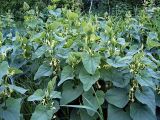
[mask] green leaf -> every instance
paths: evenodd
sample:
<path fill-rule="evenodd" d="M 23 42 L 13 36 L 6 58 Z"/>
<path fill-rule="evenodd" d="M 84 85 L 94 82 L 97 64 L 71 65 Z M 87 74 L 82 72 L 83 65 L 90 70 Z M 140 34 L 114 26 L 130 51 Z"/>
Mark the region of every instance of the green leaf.
<path fill-rule="evenodd" d="M 132 103 L 130 107 L 130 115 L 133 120 L 157 120 L 156 117 L 153 113 L 150 108 L 149 108 L 145 105 L 136 103 Z"/>
<path fill-rule="evenodd" d="M 60 42 L 65 41 L 66 38 L 65 38 L 58 36 L 54 33 L 54 36 L 55 40 L 59 41 Z"/>
<path fill-rule="evenodd" d="M 62 97 L 60 101 L 61 106 L 63 103 L 64 105 L 69 103 L 77 98 L 82 94 L 83 90 L 82 84 L 74 85 L 74 83 L 72 81 L 68 81 L 64 83 L 62 87 L 63 89 L 62 93 Z"/>
<path fill-rule="evenodd" d="M 106 97 L 105 97 L 108 102 L 113 105 L 114 105 L 119 108 L 124 108 L 127 104 L 129 100 L 128 91 L 125 89 L 117 88 L 113 88 L 109 90 L 106 92 Z"/>
<path fill-rule="evenodd" d="M 25 1 L 23 4 L 23 10 L 26 11 L 30 9 L 30 7 Z"/>
<path fill-rule="evenodd" d="M 20 113 L 21 103 L 20 105 L 21 99 L 8 98 L 6 101 L 6 108 L 4 107 L 5 105 L 5 103 L 1 104 L 0 107 L 0 118 L 3 118 L 5 120 L 20 120 Z"/>
<path fill-rule="evenodd" d="M 148 36 L 147 38 L 151 40 L 156 39 L 158 38 L 158 34 L 155 32 L 150 32 L 149 31 Z"/>
<path fill-rule="evenodd" d="M 53 68 L 47 64 L 45 63 L 41 65 L 36 73 L 34 77 L 34 80 L 36 80 L 44 76 L 50 76 L 53 72 Z"/>
<path fill-rule="evenodd" d="M 23 73 L 23 71 L 19 69 L 15 68 L 11 68 L 11 66 L 8 70 L 8 74 L 11 75 L 19 74 Z"/>
<path fill-rule="evenodd" d="M 47 91 L 48 89 L 49 95 L 53 90 L 56 82 L 56 78 L 58 77 L 54 77 L 53 79 L 48 82 Z"/>
<path fill-rule="evenodd" d="M 89 106 L 94 109 L 96 110 L 104 103 L 104 99 L 105 95 L 103 91 L 100 90 L 96 91 L 96 93 L 94 93 L 94 92 L 91 88 L 89 91 L 85 92 L 82 94 L 83 98 L 83 103 L 85 106 Z M 90 116 L 92 116 L 96 113 L 95 112 L 88 110 L 87 111 Z"/>
<path fill-rule="evenodd" d="M 88 73 L 87 72 L 86 70 L 82 69 L 80 72 L 79 77 L 81 82 L 83 83 L 83 87 L 84 91 L 88 91 L 96 81 L 98 81 L 100 77 L 100 75 L 99 71 L 96 71 L 94 75 L 92 75 Z"/>
<path fill-rule="evenodd" d="M 50 94 L 50 98 L 61 98 L 61 92 L 56 91 L 52 91 Z"/>
<path fill-rule="evenodd" d="M 100 56 L 99 54 L 89 55 L 91 54 L 86 53 L 82 53 L 82 60 L 84 67 L 88 73 L 93 74 L 95 74 L 96 71 L 98 66 L 99 66 L 101 57 Z"/>
<path fill-rule="evenodd" d="M 14 90 L 22 94 L 24 94 L 27 90 L 21 87 L 19 87 L 15 85 L 9 85 L 9 88 Z"/>
<path fill-rule="evenodd" d="M 108 69 L 101 69 L 100 74 L 101 72 L 101 79 L 105 81 L 111 81 L 112 82 L 114 86 L 118 87 L 123 88 L 128 85 L 130 81 L 131 75 L 129 72 L 129 71 L 122 70 L 118 70 L 114 68 L 110 68 Z"/>
<path fill-rule="evenodd" d="M 7 61 L 3 61 L 0 65 L 0 82 L 2 80 L 3 76 L 7 74 L 9 66 Z"/>
<path fill-rule="evenodd" d="M 61 107 L 67 107 L 76 108 L 83 109 L 90 110 L 97 113 L 98 115 L 101 119 L 102 120 L 102 116 L 95 110 L 92 108 L 88 106 L 80 105 L 61 105 Z"/>
<path fill-rule="evenodd" d="M 143 73 L 139 75 L 138 73 L 135 77 L 135 78 L 141 86 L 153 87 L 152 88 L 154 89 L 156 87 L 154 81 L 153 83 L 153 78 L 146 72 Z"/>
<path fill-rule="evenodd" d="M 118 38 L 117 41 L 120 45 L 125 45 L 126 43 L 124 38 Z"/>
<path fill-rule="evenodd" d="M 65 66 L 62 71 L 61 74 L 61 78 L 59 84 L 58 82 L 58 86 L 62 84 L 63 82 L 67 80 L 72 79 L 74 78 L 73 69 L 72 67 L 68 65 L 69 66 Z"/>
<path fill-rule="evenodd" d="M 121 109 L 109 104 L 108 107 L 108 119 L 106 120 L 132 120 L 128 112 L 126 112 L 122 109 Z"/>
<path fill-rule="evenodd" d="M 78 18 L 78 14 L 69 10 L 68 10 L 66 14 L 68 19 L 70 20 L 74 20 Z"/>
<path fill-rule="evenodd" d="M 142 88 L 141 92 L 140 90 L 136 90 L 135 95 L 136 99 L 142 103 L 142 104 L 146 104 L 152 111 L 154 115 L 155 114 L 156 106 L 155 97 L 154 93 L 151 88 L 147 87 L 142 87 Z"/>
<path fill-rule="evenodd" d="M 32 115 L 31 120 L 38 120 L 36 119 L 41 120 L 51 120 L 53 115 L 53 112 L 54 108 L 48 107 L 40 104 L 38 105 L 37 105 L 35 110 L 33 114 Z"/>
<path fill-rule="evenodd" d="M 61 105 L 59 106 L 66 107 L 77 108 L 90 110 L 93 111 L 97 113 L 97 111 L 92 108 L 88 106 L 80 105 Z"/>
<path fill-rule="evenodd" d="M 45 32 L 39 32 L 41 33 L 34 34 L 31 39 L 31 41 L 37 41 L 41 39 L 45 36 Z M 35 22 L 37 21 L 33 21 L 31 22 Z M 33 24 L 33 26 L 34 26 L 34 25 Z"/>
<path fill-rule="evenodd" d="M 37 58 L 39 58 L 48 50 L 47 46 L 42 46 L 40 47 L 35 51 L 36 52 L 32 54 L 32 60 L 33 60 Z"/>
<path fill-rule="evenodd" d="M 150 49 L 154 47 L 159 47 L 160 46 L 160 42 L 158 40 L 158 34 L 154 32 L 149 32 L 147 39 L 147 45 L 149 49 Z"/>
<path fill-rule="evenodd" d="M 132 61 L 132 56 L 126 56 L 122 58 L 123 57 L 118 56 L 117 57 L 109 59 L 107 59 L 107 63 L 112 66 L 116 68 L 119 67 L 125 67 L 129 65 Z"/>
<path fill-rule="evenodd" d="M 44 91 L 41 89 L 37 89 L 34 93 L 34 94 L 28 97 L 28 101 L 41 101 L 45 96 L 45 91 Z"/>

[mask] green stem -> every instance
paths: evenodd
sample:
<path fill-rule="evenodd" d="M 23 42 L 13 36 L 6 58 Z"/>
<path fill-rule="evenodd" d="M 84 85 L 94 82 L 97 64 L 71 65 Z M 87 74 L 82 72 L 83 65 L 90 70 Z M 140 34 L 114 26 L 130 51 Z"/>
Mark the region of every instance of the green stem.
<path fill-rule="evenodd" d="M 92 89 L 94 92 L 96 99 L 97 100 L 100 112 L 100 119 L 103 120 L 104 120 L 102 108 L 100 105 L 99 100 L 95 91 L 93 87 L 92 88 Z"/>

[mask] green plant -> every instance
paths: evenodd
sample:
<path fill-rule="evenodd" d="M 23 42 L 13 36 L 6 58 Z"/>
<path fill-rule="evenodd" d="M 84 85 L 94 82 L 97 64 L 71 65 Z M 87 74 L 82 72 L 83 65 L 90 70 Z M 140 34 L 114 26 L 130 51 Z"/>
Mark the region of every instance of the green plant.
<path fill-rule="evenodd" d="M 73 120 L 77 119 L 82 120 L 118 120 L 156 120 L 156 109 L 160 104 L 160 89 L 159 85 L 160 73 L 160 45 L 159 26 L 160 12 L 159 8 L 149 9 L 144 10 L 138 15 L 132 18 L 131 13 L 127 13 L 124 19 L 105 15 L 104 17 L 100 17 L 92 15 L 81 15 L 80 12 L 74 12 L 65 8 L 58 8 L 54 5 L 50 5 L 47 12 L 43 14 L 38 10 L 31 9 L 26 11 L 24 18 L 25 31 L 23 34 L 17 30 L 15 32 L 15 37 L 11 31 L 5 36 L 1 30 L 0 39 L 0 102 L 0 119 L 11 120 L 29 119 L 34 120 L 38 119 L 42 120 L 61 119 Z M 5 29 L 6 25 L 1 27 Z M 53 2 L 58 2 L 54 0 Z"/>

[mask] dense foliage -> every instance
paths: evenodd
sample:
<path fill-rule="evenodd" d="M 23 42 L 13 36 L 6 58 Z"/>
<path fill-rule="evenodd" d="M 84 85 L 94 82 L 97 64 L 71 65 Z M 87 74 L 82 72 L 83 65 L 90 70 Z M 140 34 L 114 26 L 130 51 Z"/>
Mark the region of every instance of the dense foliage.
<path fill-rule="evenodd" d="M 88 15 L 81 15 L 80 11 L 72 11 L 66 8 L 57 8 L 55 4 L 48 6 L 47 11 L 42 13 L 37 9 L 29 9 L 26 2 L 25 7 L 23 29 L 17 28 L 13 21 L 13 17 L 9 14 L 5 17 L 1 18 L 0 27 L 0 114 L 0 120 L 49 120 L 53 119 L 60 120 L 133 120 L 156 120 L 160 118 L 156 112 L 160 106 L 160 30 L 160 8 L 150 6 L 143 10 L 133 17 L 130 12 L 126 13 L 124 18 L 111 17 L 106 14 L 102 17 L 90 14 Z"/>
<path fill-rule="evenodd" d="M 92 12 L 100 15 L 107 11 L 109 14 L 116 15 L 123 15 L 126 11 L 130 10 L 133 14 L 137 14 L 138 9 L 142 7 L 144 3 L 144 1 L 146 1 L 145 3 L 150 4 L 150 3 L 154 4 L 158 6 L 160 2 L 159 0 L 11 0 L 5 1 L 7 0 L 1 0 L 0 3 L 0 14 L 4 15 L 8 12 L 14 13 L 12 14 L 15 16 L 13 16 L 16 21 L 19 20 L 23 20 L 25 9 L 23 9 L 24 5 L 24 2 L 27 2 L 32 9 L 38 9 L 42 11 L 43 11 L 46 6 L 52 4 L 52 1 L 56 1 L 57 2 L 53 4 L 55 4 L 59 7 L 66 7 L 73 10 L 81 10 L 82 13 L 87 13 L 88 11 L 92 11 Z"/>

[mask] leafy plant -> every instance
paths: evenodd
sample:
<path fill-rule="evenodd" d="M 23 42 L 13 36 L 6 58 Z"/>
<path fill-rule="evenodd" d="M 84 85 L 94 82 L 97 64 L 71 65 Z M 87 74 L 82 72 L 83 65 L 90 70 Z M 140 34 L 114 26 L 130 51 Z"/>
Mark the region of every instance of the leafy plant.
<path fill-rule="evenodd" d="M 76 12 L 65 8 L 58 8 L 54 5 L 49 7 L 45 15 L 40 12 L 32 9 L 26 11 L 24 18 L 24 33 L 16 30 L 14 35 L 10 30 L 6 35 L 2 31 L 7 26 L 2 26 L 0 40 L 0 119 L 9 120 L 31 119 L 32 120 L 39 119 L 43 120 L 60 119 L 72 119 L 76 118 L 82 120 L 94 120 L 98 119 L 103 120 L 142 120 L 156 120 L 156 110 L 160 104 L 160 55 L 159 46 L 160 48 L 159 24 L 160 8 L 147 8 L 138 15 L 133 17 L 128 12 L 123 19 L 109 16 L 100 17 L 92 15 L 80 15 L 80 12 Z M 12 27 L 8 26 L 9 30 Z"/>

